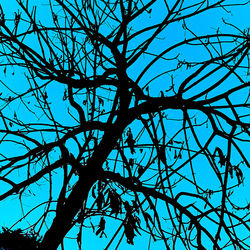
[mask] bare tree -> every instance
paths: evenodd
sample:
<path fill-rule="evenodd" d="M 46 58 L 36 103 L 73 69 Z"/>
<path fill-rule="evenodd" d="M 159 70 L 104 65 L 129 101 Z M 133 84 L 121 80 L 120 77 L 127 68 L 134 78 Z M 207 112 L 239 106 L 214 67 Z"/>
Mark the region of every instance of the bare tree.
<path fill-rule="evenodd" d="M 96 235 L 109 237 L 105 249 L 118 247 L 124 239 L 133 245 L 135 236 L 140 234 L 155 241 L 161 240 L 166 249 L 249 249 L 249 200 L 239 198 L 249 187 L 246 176 L 250 164 L 248 159 L 249 127 L 249 53 L 250 43 L 249 30 L 241 30 L 226 18 L 236 8 L 249 8 L 249 1 L 205 0 L 190 1 L 182 0 L 169 1 L 165 0 L 87 0 L 51 0 L 36 2 L 37 7 L 24 0 L 14 0 L 19 9 L 12 13 L 3 3 L 0 10 L 1 70 L 1 132 L 1 199 L 4 207 L 6 197 L 15 196 L 20 200 L 23 214 L 14 226 L 27 220 L 30 225 L 25 228 L 43 236 L 42 247 L 56 250 L 70 230 L 78 230 L 76 241 L 82 250 L 82 236 L 90 226 Z M 208 29 L 205 20 L 215 15 L 224 16 L 218 29 Z M 114 220 L 117 226 L 112 234 L 107 228 Z M 93 218 L 98 218 L 99 223 L 92 223 Z M 28 211 L 25 202 L 32 206 Z M 198 21 L 200 29 L 194 28 Z"/>

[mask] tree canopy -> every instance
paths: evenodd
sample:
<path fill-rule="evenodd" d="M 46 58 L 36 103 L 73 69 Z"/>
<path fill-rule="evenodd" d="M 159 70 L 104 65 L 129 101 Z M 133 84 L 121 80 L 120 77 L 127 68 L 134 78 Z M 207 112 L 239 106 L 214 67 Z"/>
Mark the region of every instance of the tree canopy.
<path fill-rule="evenodd" d="M 125 245 L 142 244 L 141 239 L 148 245 L 161 244 L 161 249 L 249 249 L 249 216 L 250 204 L 247 195 L 249 188 L 249 111 L 250 103 L 249 60 L 250 36 L 248 27 L 241 28 L 232 17 L 235 9 L 243 11 L 250 7 L 249 1 L 207 0 L 98 0 L 55 0 L 39 1 L 12 0 L 0 4 L 0 58 L 1 62 L 0 99 L 0 172 L 1 189 L 0 198 L 2 207 L 13 196 L 20 206 L 13 207 L 18 218 L 11 227 L 20 227 L 42 237 L 40 248 L 56 249 L 64 244 L 69 236 L 82 250 L 88 246 L 84 235 L 91 233 L 104 244 L 98 249 L 116 249 Z"/>

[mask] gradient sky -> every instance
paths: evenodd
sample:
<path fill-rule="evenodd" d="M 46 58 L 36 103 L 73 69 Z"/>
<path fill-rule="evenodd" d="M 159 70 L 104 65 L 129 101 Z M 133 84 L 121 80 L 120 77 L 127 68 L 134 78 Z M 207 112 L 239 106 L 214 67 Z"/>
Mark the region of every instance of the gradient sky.
<path fill-rule="evenodd" d="M 186 21 L 187 26 L 193 30 L 197 35 L 215 33 L 218 28 L 223 32 L 233 32 L 237 34 L 236 30 L 230 29 L 223 24 L 222 17 L 227 21 L 232 23 L 242 30 L 249 28 L 250 24 L 249 14 L 250 10 L 250 3 L 244 7 L 240 6 L 238 7 L 230 8 L 230 13 L 220 10 L 212 10 L 199 16 Z M 21 208 L 18 198 L 10 197 L 0 203 L 0 225 L 9 226 L 13 225 L 21 216 Z M 161 40 L 157 41 L 151 52 L 158 53 L 164 48 L 162 47 L 183 39 L 183 33 L 182 24 L 177 23 L 170 26 L 163 35 L 164 39 L 164 44 Z M 110 238 L 106 239 L 105 236 L 101 239 L 93 233 L 92 228 L 84 230 L 83 237 L 83 249 L 99 250 L 104 248 L 108 243 Z M 18 90 L 20 86 L 24 88 L 27 84 L 23 75 L 24 69 L 15 69 L 15 75 L 8 74 L 4 75 L 3 68 L 0 68 L 1 81 Z M 136 236 L 134 240 L 135 246 L 127 245 L 125 237 L 120 245 L 120 249 L 132 250 L 137 249 L 147 249 L 148 244 L 150 239 L 147 235 L 142 233 L 142 236 Z M 36 204 L 43 200 L 45 196 L 39 194 L 39 187 L 32 191 L 37 191 L 36 196 L 27 201 L 23 200 L 24 207 L 26 212 Z M 2 5 L 4 10 L 8 11 L 7 16 L 14 12 L 16 7 L 15 0 L 0 0 L 0 4 Z M 110 237 L 116 231 L 121 222 L 107 220 L 105 233 Z M 151 93 L 157 96 L 161 90 L 167 87 L 163 85 L 161 77 L 153 83 L 150 89 Z M 161 64 L 154 65 L 149 73 L 145 75 L 142 81 L 147 82 L 157 74 Z M 139 75 L 135 71 L 135 67 L 142 67 L 146 62 L 142 59 L 133 67 L 128 71 L 132 79 Z M 200 51 L 195 51 L 184 48 L 181 53 L 189 58 L 203 56 L 196 54 Z M 65 250 L 78 249 L 75 240 L 65 239 Z M 49 96 L 58 96 L 59 101 L 59 94 L 63 92 L 64 88 L 56 84 L 57 93 L 53 87 L 48 92 Z M 62 103 L 57 102 L 53 107 L 59 120 L 66 119 L 60 111 Z M 158 5 L 156 12 L 154 8 L 149 18 L 152 20 L 161 18 L 162 14 Z M 162 242 L 151 242 L 150 249 L 164 249 Z M 180 71 L 176 73 L 176 81 L 179 81 L 191 73 Z M 245 183 L 245 187 L 249 186 L 249 180 L 250 176 L 249 169 L 244 168 Z M 246 202 L 246 195 L 239 189 L 235 189 L 240 201 Z M 122 234 L 122 229 L 117 238 L 109 249 L 114 249 Z M 207 181 L 207 169 L 203 170 L 199 174 L 204 176 L 204 181 Z M 92 218 L 92 224 L 98 224 L 100 218 Z M 39 6 L 40 12 L 44 14 L 42 18 L 46 18 L 47 12 L 42 12 L 43 7 Z M 68 234 L 68 237 L 75 237 L 75 229 Z M 0 85 L 0 92 L 6 93 L 6 88 Z M 142 22 L 134 25 L 139 29 L 144 25 Z M 27 222 L 19 223 L 19 227 L 28 226 Z M 1 150 L 10 150 L 14 153 L 13 148 L 9 147 Z M 170 133 L 174 131 L 174 128 L 170 128 Z M 56 181 L 61 182 L 56 177 L 55 178 Z M 15 150 L 22 150 L 17 148 L 15 146 Z M 131 128 L 136 125 L 134 122 Z M 10 73 L 12 69 L 7 69 Z M 34 220 L 36 216 L 33 212 Z M 31 4 L 36 1 L 30 1 Z M 13 110 L 8 111 L 13 113 Z M 68 123 L 72 122 L 69 119 Z M 136 127 L 133 128 L 136 132 Z"/>

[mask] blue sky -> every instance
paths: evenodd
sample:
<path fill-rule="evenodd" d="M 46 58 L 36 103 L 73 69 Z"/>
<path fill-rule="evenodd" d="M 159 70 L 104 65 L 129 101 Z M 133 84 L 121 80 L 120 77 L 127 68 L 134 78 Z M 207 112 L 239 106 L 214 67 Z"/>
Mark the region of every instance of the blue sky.
<path fill-rule="evenodd" d="M 230 7 L 228 12 L 216 9 L 187 20 L 185 25 L 198 35 L 216 33 L 219 26 L 221 32 L 239 34 L 237 30 L 224 24 L 221 18 L 234 24 L 242 30 L 250 27 L 249 13 L 250 5 Z M 188 70 L 183 68 L 161 76 L 152 81 L 155 76 L 176 66 L 176 62 L 160 59 L 143 76 L 138 83 L 142 87 L 149 83 L 149 91 L 151 95 L 159 97 L 162 91 L 166 91 L 171 85 L 172 78 L 177 88 L 184 79 L 192 73 L 192 69 Z M 54 113 L 56 121 L 68 126 L 76 125 L 76 121 L 67 112 L 68 105 L 62 98 L 66 87 L 59 83 L 54 83 L 47 86 L 46 90 L 52 113 Z M 184 30 L 182 21 L 169 25 L 169 26 L 159 37 L 153 45 L 149 47 L 148 52 L 157 54 L 174 44 L 192 36 L 189 32 Z M 0 225 L 11 226 L 21 217 L 21 209 L 19 199 L 10 197 L 0 203 L 0 209 L 2 216 L 0 220 Z M 34 113 L 25 112 L 25 108 L 19 100 L 3 109 L 4 115 L 12 117 L 17 109 L 17 117 L 21 117 L 28 122 L 49 122 L 49 118 L 41 112 L 39 108 L 33 107 Z M 28 89 L 29 85 L 24 76 L 26 69 L 8 67 L 6 75 L 2 73 L 1 80 L 15 91 L 19 93 Z M 33 186 L 31 191 L 37 195 L 23 198 L 24 210 L 26 212 L 48 198 L 48 189 L 44 180 Z M 87 249 L 95 250 L 102 249 L 108 244 L 109 239 L 97 237 L 93 232 L 88 222 L 83 235 L 83 246 Z M 218 184 L 212 176 L 212 172 L 201 159 L 197 158 L 193 162 L 197 178 L 204 182 L 204 187 L 212 187 Z M 190 46 L 185 46 L 168 54 L 168 58 L 175 56 L 180 52 L 180 60 L 201 60 L 208 56 L 204 50 Z M 140 29 L 150 22 L 156 22 L 164 17 L 161 6 L 163 1 L 158 1 L 150 14 L 145 15 L 139 20 L 134 23 L 133 29 Z M 170 120 L 166 123 L 169 140 L 181 127 L 183 115 L 177 111 L 166 111 Z M 245 178 L 244 186 L 235 189 L 235 197 L 243 206 L 250 202 L 247 198 L 246 191 L 249 187 L 249 170 L 246 166 L 242 166 Z M 140 74 L 141 69 L 151 61 L 153 57 L 145 53 L 128 71 L 129 76 L 135 81 Z M 142 236 L 135 237 L 135 246 L 128 245 L 124 237 L 119 249 L 147 249 L 150 236 L 142 233 Z M 0 144 L 1 153 L 11 155 L 22 154 L 26 149 L 10 141 Z M 198 87 L 186 92 L 186 99 L 198 93 L 211 84 L 225 72 L 221 71 L 220 73 L 210 78 L 211 82 L 201 82 Z M 113 220 L 107 220 L 105 232 L 110 238 L 122 222 Z M 53 190 L 55 197 L 62 183 L 62 171 L 58 170 L 53 177 Z M 6 16 L 14 12 L 16 7 L 15 0 L 6 1 L 0 0 L 3 9 L 8 12 Z M 39 4 L 38 15 L 43 22 L 49 22 L 47 6 Z M 209 123 L 207 129 L 201 128 L 196 131 L 204 144 L 211 132 L 211 127 Z M 236 85 L 234 78 L 230 78 L 220 89 L 214 92 L 217 96 L 218 92 Z M 135 137 L 139 133 L 142 125 L 139 121 L 135 121 L 130 127 Z M 32 223 L 46 206 L 42 206 L 27 217 Z M 74 240 L 65 239 L 65 249 L 78 249 Z M 0 89 L 4 98 L 14 94 L 1 84 Z M 163 249 L 162 242 L 155 242 L 151 240 L 150 249 Z M 248 93 L 242 92 L 236 96 L 232 96 L 232 100 L 236 102 L 246 97 Z M 211 145 L 211 149 L 217 146 L 225 146 L 225 141 L 218 138 Z M 67 144 L 71 149 L 73 154 L 77 153 L 77 144 L 72 140 Z M 197 123 L 205 121 L 206 117 L 198 112 L 192 111 L 197 118 Z M 53 140 L 56 135 L 46 132 L 44 138 L 37 136 L 41 140 Z M 21 170 L 12 177 L 15 181 L 21 180 L 25 172 Z M 114 249 L 122 234 L 122 230 L 109 249 Z M 54 151 L 51 155 L 51 160 L 55 160 L 60 156 L 60 152 Z M 232 160 L 236 165 L 239 161 L 239 155 L 236 153 L 232 155 Z M 93 225 L 98 225 L 100 217 L 90 218 Z M 239 145 L 247 152 L 248 144 L 240 141 Z M 194 150 L 198 148 L 190 136 L 190 145 Z M 167 152 L 167 160 L 171 162 L 173 150 Z M 25 227 L 29 225 L 27 221 L 23 221 L 16 226 Z M 137 150 L 135 155 L 129 156 L 136 159 L 141 157 L 140 152 Z M 145 133 L 140 141 L 146 144 L 148 137 Z M 140 37 L 135 42 L 130 44 L 131 48 L 145 37 Z M 188 186 L 182 185 L 177 190 L 190 190 Z M 67 237 L 76 237 L 76 231 L 72 230 Z M 186 167 L 181 174 L 191 176 Z M 182 142 L 183 133 L 174 138 Z M 31 37 L 27 42 L 31 46 L 35 46 Z M 81 101 L 87 96 L 83 93 L 77 100 Z M 242 77 L 247 80 L 246 72 L 241 71 Z M 23 101 L 34 100 L 30 97 Z M 162 137 L 161 130 L 158 137 Z M 149 152 L 145 148 L 146 156 Z M 164 207 L 161 214 L 164 216 Z M 114 164 L 110 159 L 110 165 Z M 179 160 L 180 164 L 185 160 Z M 90 199 L 89 204 L 94 201 Z M 72 108 L 71 113 L 75 114 Z M 129 148 L 126 152 L 129 155 Z M 39 169 L 42 166 L 35 166 Z"/>

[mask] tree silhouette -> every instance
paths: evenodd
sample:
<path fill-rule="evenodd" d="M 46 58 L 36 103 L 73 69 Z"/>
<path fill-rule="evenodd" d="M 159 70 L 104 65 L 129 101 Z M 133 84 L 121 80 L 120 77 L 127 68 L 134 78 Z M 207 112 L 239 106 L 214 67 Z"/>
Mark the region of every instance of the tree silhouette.
<path fill-rule="evenodd" d="M 37 8 L 27 1 L 15 0 L 18 10 L 11 10 L 4 4 L 0 5 L 0 51 L 2 72 L 0 100 L 1 166 L 1 200 L 4 207 L 6 197 L 16 196 L 20 201 L 23 214 L 14 226 L 28 220 L 28 226 L 22 226 L 23 230 L 31 229 L 42 236 L 41 249 L 57 249 L 70 231 L 77 231 L 76 240 L 80 249 L 84 249 L 81 239 L 89 226 L 98 237 L 107 237 L 105 249 L 116 249 L 124 240 L 133 245 L 136 238 L 149 236 L 150 241 L 162 241 L 166 249 L 249 249 L 249 200 L 240 197 L 249 189 L 246 176 L 250 164 L 248 160 L 250 88 L 249 75 L 249 54 L 250 42 L 249 29 L 241 30 L 226 18 L 220 19 L 219 29 L 208 29 L 209 23 L 216 16 L 230 15 L 237 8 L 249 8 L 249 1 L 205 0 L 190 1 L 182 0 L 169 1 L 163 0 L 117 0 L 108 1 L 52 0 L 37 2 Z M 24 207 L 28 201 L 29 211 Z"/>

